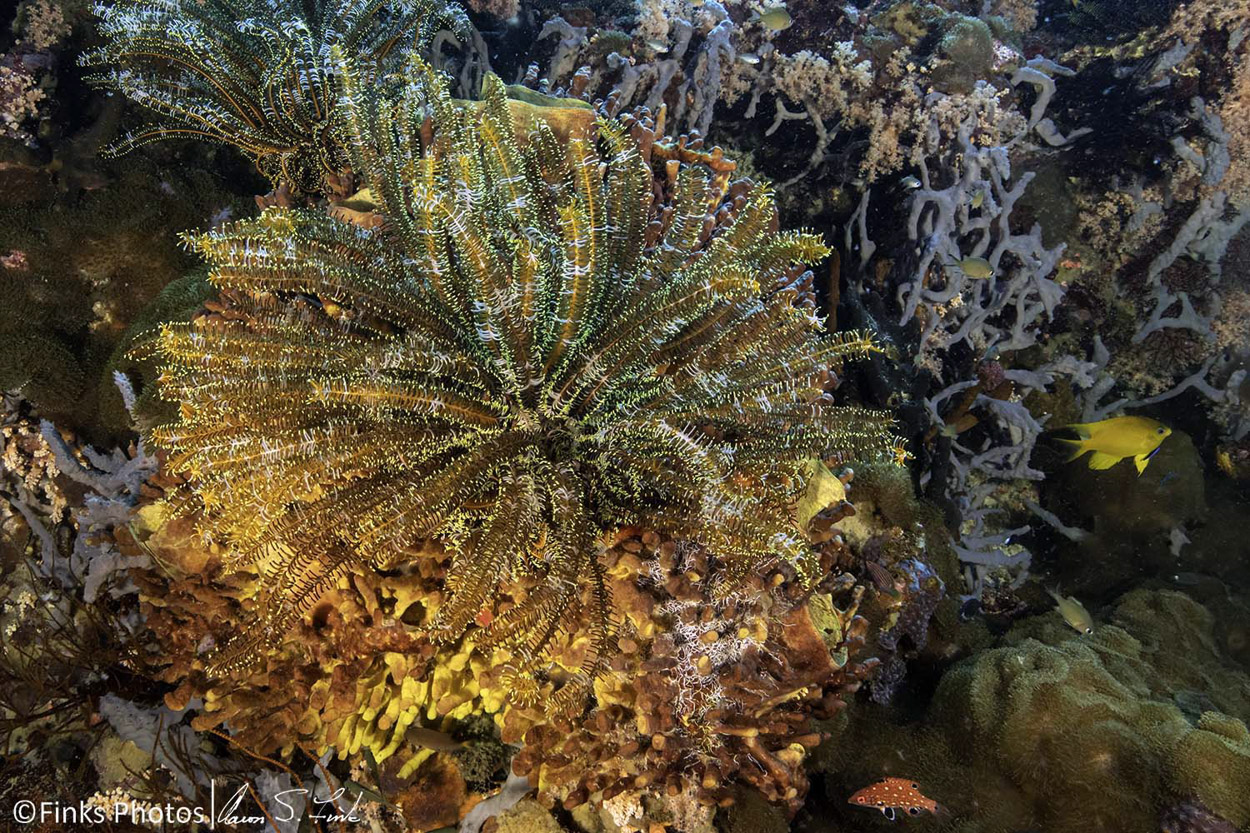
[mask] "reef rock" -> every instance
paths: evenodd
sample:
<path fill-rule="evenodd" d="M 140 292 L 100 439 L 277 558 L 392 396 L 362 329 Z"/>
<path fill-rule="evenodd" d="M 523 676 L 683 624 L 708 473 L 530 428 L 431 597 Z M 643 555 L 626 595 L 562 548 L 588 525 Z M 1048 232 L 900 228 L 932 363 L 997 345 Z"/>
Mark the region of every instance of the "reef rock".
<path fill-rule="evenodd" d="M 1218 815 L 1240 826 L 1250 822 L 1250 736 L 1243 720 L 1215 709 L 1232 709 L 1244 716 L 1250 679 L 1224 664 L 1212 635 L 1212 617 L 1199 605 L 1180 593 L 1136 591 L 1123 598 L 1114 616 L 1118 625 L 1103 625 L 1092 636 L 1047 644 L 1032 638 L 978 655 L 949 672 L 940 684 L 932 713 L 959 757 L 1003 772 L 1027 798 L 1045 830 L 1149 830 L 1156 823 L 1163 805 L 1194 796 Z"/>

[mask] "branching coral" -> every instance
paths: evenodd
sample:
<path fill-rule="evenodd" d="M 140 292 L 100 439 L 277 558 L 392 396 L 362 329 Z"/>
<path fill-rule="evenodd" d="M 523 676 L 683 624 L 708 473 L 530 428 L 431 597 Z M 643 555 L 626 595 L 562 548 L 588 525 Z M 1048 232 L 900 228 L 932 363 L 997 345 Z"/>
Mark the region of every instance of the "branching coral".
<path fill-rule="evenodd" d="M 218 658 L 219 669 L 249 661 L 258 643 L 275 640 L 339 574 L 364 567 L 389 568 L 422 538 L 443 537 L 456 553 L 447 581 L 451 596 L 432 626 L 437 637 L 454 640 L 480 615 L 495 615 L 478 644 L 506 646 L 520 658 L 510 683 L 518 700 L 535 696 L 537 659 L 564 626 L 590 621 L 592 644 L 553 706 L 572 705 L 606 663 L 612 608 L 602 562 L 602 536 L 622 524 L 644 522 L 704 546 L 727 567 L 719 594 L 764 565 L 786 562 L 814 581 L 811 551 L 784 506 L 797 494 L 806 458 L 891 451 L 890 420 L 879 413 L 829 404 L 830 365 L 880 349 L 866 334 L 820 335 L 820 322 L 792 303 L 795 292 L 776 285 L 792 266 L 825 252 L 812 235 L 774 232 L 774 210 L 766 190 L 710 217 L 728 190 L 724 181 L 670 159 L 678 196 L 671 211 L 651 212 L 652 173 L 621 126 L 607 121 L 560 144 L 544 122 L 519 146 L 503 86 L 491 78 L 482 109 L 455 106 L 438 74 L 418 63 L 396 103 L 374 100 L 344 67 L 353 168 L 368 186 L 382 222 L 366 229 L 314 212 L 270 208 L 259 219 L 228 225 L 193 240 L 229 301 L 220 314 L 165 328 L 154 346 L 165 364 L 161 393 L 181 405 L 181 420 L 153 433 L 171 453 L 170 467 L 189 476 L 206 535 L 230 548 L 230 563 L 264 571 L 269 602 L 257 627 Z M 497 586 L 520 577 L 538 579 L 524 603 L 492 613 Z"/>
<path fill-rule="evenodd" d="M 159 0 L 122 0 L 95 6 L 105 44 L 83 55 L 81 64 L 103 69 L 90 79 L 98 85 L 118 91 L 156 114 L 161 121 L 126 136 L 108 150 L 117 155 L 155 139 L 191 136 L 236 146 L 255 159 L 259 169 L 274 181 L 316 192 L 327 174 L 335 174 L 347 164 L 345 151 L 332 136 L 339 95 L 329 57 L 335 46 L 374 78 L 403 65 L 409 55 L 429 47 L 441 26 L 465 32 L 466 23 L 458 7 L 431 0 L 342 0 L 309 6 L 293 0 Z"/>
<path fill-rule="evenodd" d="M 1195 390 L 1208 399 L 1225 435 L 1235 440 L 1250 431 L 1239 389 L 1240 341 L 1230 323 L 1239 300 L 1235 269 L 1222 274 L 1230 243 L 1248 223 L 1246 147 L 1250 146 L 1244 115 L 1250 83 L 1250 56 L 1245 35 L 1250 6 L 1243 0 L 1224 2 L 1196 2 L 1169 8 L 1171 21 L 1157 32 L 1158 47 L 1141 55 L 1141 46 L 1128 45 L 1110 51 L 1116 60 L 1138 62 L 1129 96 L 1150 102 L 1149 108 L 1169 108 L 1176 118 L 1160 122 L 1166 126 L 1160 140 L 1171 146 L 1171 153 L 1159 155 L 1155 175 L 1133 177 L 1109 198 L 1132 212 L 1126 223 L 1098 230 L 1092 239 L 1120 270 L 1117 287 L 1127 290 L 1117 302 L 1133 328 L 1130 338 L 1110 338 L 1094 352 L 1100 379 L 1083 400 L 1084 419 L 1097 419 L 1120 408 L 1151 406 Z M 1190 88 L 1179 79 L 1201 79 L 1201 87 Z M 1119 397 L 1100 401 L 1114 391 Z"/>
<path fill-rule="evenodd" d="M 1007 101 L 1011 72 L 1025 60 L 1016 49 L 995 38 L 986 22 L 931 4 L 883 4 L 861 10 L 852 6 L 824 9 L 818 4 L 793 5 L 794 25 L 779 33 L 758 21 L 761 4 L 738 0 L 721 3 L 692 3 L 687 0 L 639 0 L 639 23 L 633 42 L 610 47 L 587 26 L 575 26 L 559 17 L 547 21 L 539 37 L 560 36 L 548 68 L 550 82 L 577 96 L 609 96 L 617 109 L 642 105 L 652 111 L 667 103 L 675 130 L 707 135 L 719 103 L 727 120 L 749 126 L 761 106 L 773 110 L 773 120 L 762 136 L 736 137 L 745 143 L 772 136 L 790 121 L 807 122 L 817 139 L 805 168 L 787 172 L 777 190 L 783 191 L 826 171 L 828 161 L 840 166 L 843 181 L 858 177 L 869 183 L 917 162 L 926 152 L 930 111 L 981 115 L 978 145 L 1000 144 L 1016 134 L 1021 117 Z M 1037 16 L 1034 3 L 1013 2 L 996 4 L 1023 27 Z M 777 151 L 765 141 L 762 161 L 767 169 Z M 1003 19 L 995 20 L 1002 38 Z M 983 15 L 995 11 L 985 2 Z"/>

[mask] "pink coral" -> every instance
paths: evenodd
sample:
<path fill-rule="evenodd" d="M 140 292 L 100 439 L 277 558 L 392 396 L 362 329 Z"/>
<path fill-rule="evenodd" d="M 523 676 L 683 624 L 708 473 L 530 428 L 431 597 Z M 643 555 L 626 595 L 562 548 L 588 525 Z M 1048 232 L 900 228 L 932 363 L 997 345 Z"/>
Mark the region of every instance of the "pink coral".
<path fill-rule="evenodd" d="M 0 267 L 6 270 L 13 271 L 28 271 L 29 265 L 25 252 L 18 250 L 11 250 L 8 254 L 0 256 Z"/>

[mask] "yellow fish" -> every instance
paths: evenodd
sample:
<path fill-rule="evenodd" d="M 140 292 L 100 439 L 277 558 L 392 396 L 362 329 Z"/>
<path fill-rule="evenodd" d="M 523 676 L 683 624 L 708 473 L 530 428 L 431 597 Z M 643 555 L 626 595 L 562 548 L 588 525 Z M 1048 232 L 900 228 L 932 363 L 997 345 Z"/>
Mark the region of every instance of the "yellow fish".
<path fill-rule="evenodd" d="M 957 268 L 968 278 L 980 280 L 994 277 L 995 271 L 991 263 L 986 258 L 968 256 L 952 263 L 945 263 L 949 268 Z"/>
<path fill-rule="evenodd" d="M 771 8 L 761 13 L 756 17 L 766 28 L 774 32 L 779 32 L 789 28 L 793 22 L 792 17 L 785 7 L 778 7 Z"/>
<path fill-rule="evenodd" d="M 1171 433 L 1171 429 L 1151 418 L 1132 416 L 1122 416 L 1086 424 L 1073 424 L 1066 427 L 1076 432 L 1080 439 L 1076 440 L 1062 438 L 1058 440 L 1076 447 L 1068 461 L 1075 460 L 1088 451 L 1094 452 L 1089 461 L 1089 468 L 1093 470 L 1106 470 L 1121 460 L 1132 457 L 1139 475 L 1143 473 L 1150 459 L 1157 451 L 1161 444 Z"/>
<path fill-rule="evenodd" d="M 1091 616 L 1081 603 L 1072 596 L 1061 597 L 1055 589 L 1047 589 L 1048 594 L 1055 600 L 1058 610 L 1064 619 L 1066 623 L 1082 635 L 1093 634 L 1093 620 Z"/>

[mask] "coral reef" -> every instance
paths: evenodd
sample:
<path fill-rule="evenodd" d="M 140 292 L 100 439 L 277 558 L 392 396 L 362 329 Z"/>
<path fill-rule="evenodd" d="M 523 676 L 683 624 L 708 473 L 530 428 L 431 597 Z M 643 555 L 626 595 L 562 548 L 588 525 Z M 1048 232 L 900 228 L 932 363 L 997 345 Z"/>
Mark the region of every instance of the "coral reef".
<path fill-rule="evenodd" d="M 913 379 L 890 379 L 892 387 L 916 387 L 926 423 L 926 482 L 930 491 L 948 501 L 960 527 L 959 558 L 968 565 L 968 595 L 982 597 L 992 576 L 1018 588 L 1027 578 L 1032 555 L 1019 539 L 1029 531 L 1027 503 L 1037 501 L 1036 483 L 1046 476 L 1029 461 L 1045 426 L 1027 407 L 1026 397 L 1063 381 L 1082 388 L 1094 385 L 1093 366 L 1067 355 L 1014 368 L 1013 362 L 1045 341 L 1066 291 L 1055 279 L 1066 246 L 1046 244 L 1040 223 L 1024 226 L 1020 206 L 1035 178 L 1035 171 L 1016 172 L 1013 157 L 1031 136 L 1060 148 L 1086 135 L 1085 128 L 1063 132 L 1045 115 L 1059 79 L 1073 71 L 1040 57 L 1019 65 L 1011 82 L 1035 87 L 1039 93 L 1028 117 L 1013 121 L 998 117 L 990 123 L 1014 131 L 1010 136 L 986 135 L 983 115 L 960 112 L 954 98 L 935 93 L 928 114 L 929 152 L 915 160 L 920 174 L 910 192 L 890 214 L 904 210 L 910 251 L 878 249 L 869 223 L 872 191 L 866 190 L 844 230 L 843 248 L 851 262 L 841 264 L 854 291 L 845 296 L 851 322 L 889 318 L 897 322 L 899 340 L 915 344 Z"/>
<path fill-rule="evenodd" d="M 1029 640 L 987 653 L 945 675 L 935 702 L 936 718 L 957 733 L 951 737 L 965 752 L 995 756 L 993 763 L 1036 799 L 1048 804 L 1049 829 L 1077 829 L 1092 822 L 1117 829 L 1149 829 L 1158 811 L 1152 803 L 1168 796 L 1196 795 L 1238 826 L 1250 820 L 1250 806 L 1244 799 L 1250 778 L 1250 738 L 1242 722 L 1213 710 L 1233 706 L 1236 712 L 1245 714 L 1245 699 L 1221 700 L 1245 685 L 1244 674 L 1232 687 L 1211 684 L 1209 675 L 1224 673 L 1210 637 L 1211 622 L 1201 607 L 1179 594 L 1162 594 L 1151 599 L 1139 592 L 1123 600 L 1112 619 L 1123 626 L 1104 625 L 1089 641 L 1071 640 L 1049 645 Z M 1213 701 L 1192 721 L 1173 700 L 1191 689 Z M 1065 796 L 1063 801 L 1046 802 L 1045 794 Z"/>
<path fill-rule="evenodd" d="M 417 813 L 434 813 L 433 821 L 446 824 L 457 820 L 467 780 L 489 779 L 494 770 L 458 775 L 457 756 L 468 748 L 443 730 L 472 716 L 499 711 L 507 689 L 487 684 L 481 676 L 498 657 L 490 651 L 475 651 L 471 642 L 440 648 L 427 638 L 428 624 L 441 599 L 441 582 L 431 574 L 381 576 L 365 572 L 341 580 L 294 629 L 289 640 L 258 657 L 250 673 L 218 681 L 205 673 L 205 659 L 215 644 L 227 641 L 247 618 L 247 609 L 257 578 L 253 573 L 224 573 L 220 557 L 205 548 L 186 519 L 167 523 L 160 509 L 153 507 L 135 528 L 142 548 L 153 553 L 167 569 L 130 572 L 138 584 L 142 618 L 155 637 L 141 661 L 148 673 L 173 685 L 164 703 L 181 711 L 193 700 L 201 704 L 191 724 L 198 732 L 228 726 L 234 743 L 258 755 L 284 755 L 303 749 L 317 759 L 329 751 L 359 761 L 364 748 L 381 768 L 386 794 L 450 779 L 452 800 L 437 803 L 431 794 L 414 803 L 400 801 L 415 824 Z"/>
<path fill-rule="evenodd" d="M 61 195 L 49 185 L 28 204 L 0 207 L 0 250 L 11 254 L 0 268 L 0 329 L 4 343 L 0 355 L 0 383 L 6 391 L 17 391 L 65 428 L 85 431 L 94 439 L 124 436 L 132 427 L 113 382 L 114 356 L 128 329 L 169 284 L 180 278 L 195 262 L 178 248 L 174 234 L 210 222 L 214 214 L 228 214 L 240 204 L 215 178 L 200 171 L 171 171 L 153 160 L 132 155 L 122 172 L 99 177 L 100 187 Z"/>
<path fill-rule="evenodd" d="M 82 0 L 23 0 L 4 16 L 0 58 L 0 814 L 18 796 L 132 814 L 128 829 L 150 829 L 162 804 L 202 805 L 228 782 L 274 830 L 677 833 L 853 830 L 882 820 L 847 798 L 899 778 L 926 801 L 903 824 L 968 833 L 1250 830 L 1250 652 L 1244 522 L 1250 463 L 1250 7 L 1245 0 L 880 0 L 832 5 L 814 0 L 470 0 L 461 8 L 444 0 L 105 0 L 92 12 Z M 1064 467 L 1051 432 L 1127 411 L 1172 429 L 1145 469 Z M 1078 600 L 1092 624 L 1077 634 L 1045 590 Z M 294 793 L 299 822 L 272 818 Z M 340 810 L 344 820 L 318 825 L 315 808 Z"/>
<path fill-rule="evenodd" d="M 1192 392 L 1207 400 L 1229 439 L 1242 438 L 1250 428 L 1244 399 L 1239 392 L 1244 362 L 1240 330 L 1230 324 L 1243 295 L 1239 270 L 1222 269 L 1231 242 L 1250 220 L 1246 188 L 1244 100 L 1250 74 L 1250 56 L 1242 33 L 1248 10 L 1243 2 L 1219 3 L 1197 2 L 1167 8 L 1171 19 L 1157 29 L 1157 40 L 1147 49 L 1137 41 L 1108 49 L 1111 56 L 1137 68 L 1135 73 L 1123 73 L 1126 98 L 1137 110 L 1165 110 L 1174 117 L 1144 121 L 1154 129 L 1148 139 L 1161 145 L 1153 170 L 1132 170 L 1099 199 L 1104 207 L 1117 200 L 1122 206 L 1119 221 L 1088 237 L 1116 277 L 1115 311 L 1128 320 L 1097 341 L 1090 356 L 1095 368 L 1096 383 L 1080 398 L 1085 419 L 1125 409 L 1154 406 Z M 1081 68 L 1107 58 L 1092 46 L 1072 53 Z M 1178 80 L 1203 79 L 1200 87 Z"/>
<path fill-rule="evenodd" d="M 863 9 L 794 3 L 786 7 L 794 25 L 775 30 L 761 19 L 762 4 L 733 0 L 723 3 L 651 0 L 638 3 L 638 27 L 633 39 L 612 39 L 559 16 L 546 20 L 538 37 L 556 42 L 544 78 L 539 80 L 537 65 L 527 74 L 534 82 L 584 97 L 605 96 L 618 108 L 642 106 L 653 112 L 666 103 L 675 130 L 706 136 L 718 121 L 751 125 L 747 132 L 718 131 L 715 138 L 739 146 L 757 146 L 770 169 L 774 150 L 768 139 L 782 129 L 816 143 L 801 170 L 779 174 L 795 160 L 786 153 L 786 164 L 769 171 L 783 191 L 820 175 L 835 181 L 835 190 L 853 180 L 869 184 L 916 161 L 933 147 L 927 132 L 931 114 L 956 123 L 973 114 L 979 115 L 983 131 L 977 140 L 986 145 L 1007 141 L 1021 120 L 1015 106 L 1002 99 L 1011 95 L 1011 70 L 1024 61 L 1005 29 L 1009 20 L 1027 29 L 1036 13 L 1029 3 L 1005 3 L 996 34 L 985 21 L 927 3 L 878 3 Z M 761 108 L 771 106 L 772 122 L 756 119 Z"/>
<path fill-rule="evenodd" d="M 618 652 L 595 687 L 596 708 L 570 727 L 559 722 L 519 731 L 532 717 L 514 709 L 504 715 L 504 739 L 525 740 L 513 769 L 536 776 L 541 796 L 561 797 L 567 808 L 602 790 L 605 800 L 625 792 L 659 792 L 696 797 L 704 804 L 732 803 L 735 786 L 751 785 L 767 800 L 796 809 L 807 789 L 802 767 L 807 751 L 821 740 L 810 718 L 831 716 L 844 707 L 843 697 L 857 690 L 876 662 L 859 659 L 868 621 L 856 615 L 859 595 L 847 577 L 829 580 L 803 601 L 795 576 L 783 572 L 756 578 L 731 597 L 717 601 L 712 590 L 718 572 L 709 554 L 647 532 L 624 540 L 607 558 L 613 596 L 621 601 L 623 619 Z"/>
<path fill-rule="evenodd" d="M 1250 781 L 1250 734 L 1236 715 L 1248 714 L 1246 672 L 1231 666 L 1213 638 L 1213 620 L 1207 611 L 1182 593 L 1138 590 L 1125 595 L 1091 637 L 1076 638 L 1054 612 L 1018 623 L 1002 647 L 980 652 L 945 673 L 922 726 L 894 724 L 872 710 L 852 712 L 852 725 L 837 743 L 818 749 L 814 758 L 836 784 L 857 784 L 884 774 L 902 774 L 924 784 L 966 831 L 1009 831 L 1040 824 L 1044 830 L 1153 830 L 1168 819 L 1221 817 L 1236 829 L 1250 820 L 1247 786 Z M 1206 811 L 1177 810 L 1201 801 Z"/>

